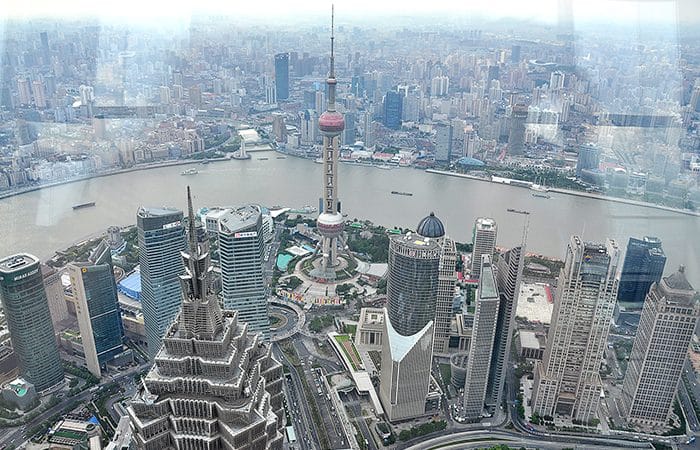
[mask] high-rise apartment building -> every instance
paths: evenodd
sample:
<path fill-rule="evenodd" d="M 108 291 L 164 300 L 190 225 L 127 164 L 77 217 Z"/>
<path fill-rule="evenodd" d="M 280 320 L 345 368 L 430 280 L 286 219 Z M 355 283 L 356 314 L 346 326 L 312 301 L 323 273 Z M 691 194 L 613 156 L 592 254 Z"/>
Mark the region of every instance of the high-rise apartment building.
<path fill-rule="evenodd" d="M 159 349 L 163 335 L 174 319 L 180 307 L 182 294 L 179 279 L 183 269 L 180 253 L 185 247 L 185 237 L 182 211 L 172 208 L 153 208 L 141 207 L 137 213 L 138 237 L 144 323 L 149 354 L 153 356 Z"/>
<path fill-rule="evenodd" d="M 79 328 L 85 356 L 86 366 L 91 373 L 99 378 L 106 365 L 123 353 L 123 329 L 109 245 L 104 239 L 95 249 L 86 261 L 70 263 L 68 269 L 70 275 Z"/>
<path fill-rule="evenodd" d="M 470 347 L 467 361 L 466 380 L 464 388 L 464 407 L 463 412 L 464 416 L 472 420 L 479 419 L 484 415 L 486 396 L 499 312 L 499 299 L 494 270 L 491 260 L 491 254 L 482 254 L 480 266 L 481 270 L 476 297 L 476 302 Z"/>
<path fill-rule="evenodd" d="M 646 297 L 624 380 L 622 394 L 623 414 L 629 423 L 658 430 L 666 427 L 687 357 L 689 347 L 700 313 L 700 298 L 686 278 L 685 270 L 682 266 L 678 271 L 654 284 Z"/>
<path fill-rule="evenodd" d="M 159 91 L 159 96 L 160 102 L 162 105 L 166 105 L 170 104 L 172 99 L 171 90 L 168 86 L 160 86 Z"/>
<path fill-rule="evenodd" d="M 189 88 L 188 92 L 189 102 L 194 108 L 199 109 L 202 105 L 202 94 L 201 89 L 199 85 L 194 85 Z"/>
<path fill-rule="evenodd" d="M 555 71 L 551 73 L 550 78 L 549 89 L 553 91 L 557 91 L 564 88 L 565 74 L 560 71 Z"/>
<path fill-rule="evenodd" d="M 642 303 L 653 283 L 661 281 L 666 261 L 666 257 L 663 251 L 661 240 L 655 237 L 646 236 L 642 239 L 633 238 L 629 239 L 620 278 L 618 294 L 618 301 Z"/>
<path fill-rule="evenodd" d="M 260 334 L 263 339 L 268 340 L 270 331 L 267 300 L 263 276 L 262 257 L 264 246 L 264 236 L 262 224 L 262 215 L 259 209 L 252 205 L 248 205 L 235 209 L 229 210 L 218 219 L 218 235 L 222 285 L 223 308 L 237 311 L 239 319 L 248 323 L 252 331 Z"/>
<path fill-rule="evenodd" d="M 285 100 L 289 98 L 289 53 L 280 53 L 275 55 L 275 80 L 276 96 L 277 100 Z"/>
<path fill-rule="evenodd" d="M 60 359 L 38 258 L 28 254 L 18 254 L 0 260 L 0 296 L 13 348 L 19 362 L 22 377 L 34 385 L 37 391 L 42 391 L 63 381 L 63 369 Z"/>
<path fill-rule="evenodd" d="M 284 114 L 278 113 L 273 113 L 272 116 L 273 121 L 272 126 L 272 130 L 274 137 L 277 142 L 285 142 L 287 134 L 285 119 Z"/>
<path fill-rule="evenodd" d="M 41 80 L 36 80 L 32 82 L 32 90 L 34 98 L 34 103 L 37 108 L 42 109 L 47 107 L 45 91 L 44 86 Z"/>
<path fill-rule="evenodd" d="M 20 78 L 17 80 L 18 90 L 19 103 L 23 105 L 31 105 L 31 96 L 30 83 L 28 79 L 24 78 Z"/>
<path fill-rule="evenodd" d="M 548 333 L 547 345 L 541 363 L 536 364 L 532 403 L 533 411 L 541 415 L 561 416 L 585 422 L 594 418 L 599 404 L 602 386 L 599 371 L 616 302 L 618 283 L 616 276 L 619 260 L 619 250 L 615 241 L 607 240 L 605 244 L 583 242 L 579 236 L 572 236 L 567 248 L 565 264 L 559 275 L 555 299 L 552 324 Z"/>
<path fill-rule="evenodd" d="M 146 376 L 127 410 L 134 436 L 134 443 L 139 450 L 178 449 L 182 448 L 231 450 L 244 448 L 282 450 L 284 437 L 281 433 L 284 425 L 282 365 L 273 358 L 270 345 L 265 343 L 259 335 L 251 332 L 247 323 L 241 321 L 236 311 L 220 309 L 218 297 L 212 287 L 212 269 L 205 243 L 197 241 L 194 215 L 189 199 L 189 243 L 179 262 L 186 267 L 181 277 L 182 307 L 175 322 L 171 324 L 155 357 L 154 365 Z"/>
<path fill-rule="evenodd" d="M 497 224 L 495 219 L 481 217 L 476 219 L 473 230 L 472 243 L 472 255 L 470 271 L 472 279 L 478 279 L 480 275 L 480 266 L 482 261 L 481 256 L 485 254 L 492 258 L 495 250 L 497 234 Z"/>
<path fill-rule="evenodd" d="M 499 301 L 498 316 L 490 369 L 489 378 L 485 402 L 488 410 L 491 414 L 502 404 L 504 387 L 506 377 L 512 337 L 515 324 L 515 315 L 524 264 L 524 244 L 513 248 L 500 255 L 496 264 L 496 282 L 499 295 Z"/>
<path fill-rule="evenodd" d="M 510 130 L 508 140 L 508 154 L 517 156 L 524 153 L 526 122 L 528 115 L 528 106 L 517 102 L 512 108 L 510 120 Z"/>

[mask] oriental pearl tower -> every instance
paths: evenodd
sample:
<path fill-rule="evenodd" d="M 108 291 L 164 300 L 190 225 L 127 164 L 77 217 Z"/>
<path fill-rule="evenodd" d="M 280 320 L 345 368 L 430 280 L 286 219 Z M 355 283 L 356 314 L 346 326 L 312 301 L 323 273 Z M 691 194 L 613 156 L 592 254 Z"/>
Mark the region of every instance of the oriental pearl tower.
<path fill-rule="evenodd" d="M 332 8 L 331 31 L 330 71 L 326 81 L 328 89 L 328 98 L 326 111 L 322 113 L 318 121 L 320 130 L 323 136 L 322 150 L 323 154 L 323 202 L 317 222 L 317 229 L 321 236 L 321 242 L 322 260 L 319 274 L 323 279 L 335 279 L 335 268 L 338 264 L 338 239 L 342 234 L 344 227 L 344 222 L 340 210 L 337 192 L 338 184 L 337 178 L 339 149 L 339 136 L 344 129 L 344 118 L 342 114 L 336 111 L 335 103 L 337 83 L 334 70 L 334 14 Z"/>

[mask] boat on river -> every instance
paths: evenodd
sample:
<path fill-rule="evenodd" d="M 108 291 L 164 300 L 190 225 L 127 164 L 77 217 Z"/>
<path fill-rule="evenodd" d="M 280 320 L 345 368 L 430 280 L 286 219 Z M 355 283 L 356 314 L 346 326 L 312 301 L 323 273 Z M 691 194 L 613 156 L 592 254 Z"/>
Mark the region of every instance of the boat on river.
<path fill-rule="evenodd" d="M 96 204 L 96 202 L 92 201 L 94 202 L 88 202 L 80 204 L 75 205 L 71 208 L 74 210 L 86 208 L 90 207 L 94 207 Z"/>

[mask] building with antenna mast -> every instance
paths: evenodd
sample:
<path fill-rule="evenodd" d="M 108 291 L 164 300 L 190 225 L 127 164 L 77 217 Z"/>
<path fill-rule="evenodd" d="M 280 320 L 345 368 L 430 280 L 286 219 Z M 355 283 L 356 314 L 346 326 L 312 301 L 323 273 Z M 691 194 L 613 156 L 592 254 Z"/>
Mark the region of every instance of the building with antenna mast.
<path fill-rule="evenodd" d="M 338 199 L 338 172 L 339 138 L 345 127 L 344 116 L 336 110 L 335 102 L 337 81 L 335 77 L 334 62 L 334 15 L 332 11 L 331 32 L 330 72 L 326 81 L 328 92 L 327 110 L 321 114 L 318 121 L 320 130 L 323 137 L 322 145 L 323 175 L 323 181 L 322 185 L 323 193 L 322 202 L 317 221 L 318 230 L 321 235 L 320 249 L 322 253 L 321 266 L 316 270 L 315 277 L 330 280 L 335 279 L 335 268 L 338 264 L 338 238 L 343 234 L 344 222 L 340 209 L 340 203 Z"/>

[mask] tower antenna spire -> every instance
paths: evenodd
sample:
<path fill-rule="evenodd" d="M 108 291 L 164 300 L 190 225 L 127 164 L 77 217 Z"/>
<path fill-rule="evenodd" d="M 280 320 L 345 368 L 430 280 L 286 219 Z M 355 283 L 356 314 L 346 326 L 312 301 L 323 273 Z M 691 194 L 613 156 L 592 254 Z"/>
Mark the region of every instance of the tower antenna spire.
<path fill-rule="evenodd" d="M 335 78 L 334 67 L 334 4 L 332 4 L 331 21 L 331 42 L 330 65 L 330 71 L 329 78 Z"/>

